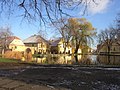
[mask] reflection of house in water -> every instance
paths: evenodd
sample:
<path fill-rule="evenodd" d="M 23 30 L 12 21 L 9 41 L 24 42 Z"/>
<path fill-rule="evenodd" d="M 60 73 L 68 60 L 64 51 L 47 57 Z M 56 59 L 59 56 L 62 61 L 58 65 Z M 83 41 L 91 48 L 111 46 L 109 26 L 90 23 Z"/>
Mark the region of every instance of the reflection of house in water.
<path fill-rule="evenodd" d="M 67 46 L 65 44 L 67 43 L 65 43 L 63 38 L 60 38 L 56 40 L 52 40 L 51 43 L 51 53 L 64 53 L 64 50 L 66 54 L 67 53 L 71 54 L 72 53 L 72 49 L 69 43 Z M 65 49 L 65 47 L 66 47 L 66 48 Z"/>
<path fill-rule="evenodd" d="M 110 54 L 119 54 L 120 56 L 120 40 L 114 40 L 112 44 L 110 46 Z M 104 43 L 97 45 L 97 52 L 101 54 L 107 54 L 108 52 L 108 47 L 105 42 Z"/>
<path fill-rule="evenodd" d="M 72 56 L 64 55 L 60 55 L 57 61 L 58 64 L 71 64 L 72 60 Z"/>
<path fill-rule="evenodd" d="M 117 56 L 113 55 L 113 56 L 102 55 L 98 55 L 97 57 L 97 61 L 101 64 L 106 65 L 110 65 L 108 64 L 113 65 L 120 65 L 120 56 L 119 55 Z"/>
<path fill-rule="evenodd" d="M 46 60 L 46 57 L 41 57 L 43 58 L 33 58 L 33 61 L 36 61 L 36 63 L 45 64 Z"/>
<path fill-rule="evenodd" d="M 26 47 L 26 48 L 30 48 L 32 52 L 32 54 L 39 53 L 40 54 L 47 53 L 49 50 L 49 43 L 43 38 L 39 35 L 34 35 L 32 36 L 31 36 L 23 41 Z"/>

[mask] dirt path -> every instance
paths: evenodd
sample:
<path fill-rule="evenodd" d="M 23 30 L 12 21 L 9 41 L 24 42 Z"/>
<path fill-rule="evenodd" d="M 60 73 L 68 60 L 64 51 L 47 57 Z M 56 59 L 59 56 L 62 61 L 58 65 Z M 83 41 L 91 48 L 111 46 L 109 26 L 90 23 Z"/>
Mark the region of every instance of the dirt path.
<path fill-rule="evenodd" d="M 68 89 L 60 88 L 55 88 L 48 85 L 47 86 L 43 85 L 42 85 L 28 84 L 24 82 L 16 80 L 9 79 L 7 78 L 0 77 L 0 90 L 66 90 Z"/>
<path fill-rule="evenodd" d="M 110 68 L 112 67 L 90 67 L 72 66 L 66 66 L 48 65 L 33 66 L 35 65 L 31 66 L 28 66 L 23 68 L 7 69 L 1 69 L 0 72 L 0 76 L 5 77 L 10 79 L 15 80 L 26 83 L 32 85 L 39 85 L 48 86 L 53 87 L 60 90 L 68 89 L 73 90 L 120 90 L 120 68 L 118 67 Z M 45 87 L 47 88 L 49 87 Z"/>

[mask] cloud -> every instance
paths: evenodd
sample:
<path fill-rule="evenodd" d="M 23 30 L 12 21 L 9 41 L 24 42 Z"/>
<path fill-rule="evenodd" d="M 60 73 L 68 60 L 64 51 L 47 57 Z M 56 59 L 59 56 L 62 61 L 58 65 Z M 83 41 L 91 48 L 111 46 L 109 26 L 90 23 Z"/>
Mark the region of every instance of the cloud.
<path fill-rule="evenodd" d="M 96 0 L 96 4 L 93 2 L 92 1 L 88 7 L 88 12 L 92 14 L 102 13 L 105 12 L 110 4 L 111 0 Z"/>

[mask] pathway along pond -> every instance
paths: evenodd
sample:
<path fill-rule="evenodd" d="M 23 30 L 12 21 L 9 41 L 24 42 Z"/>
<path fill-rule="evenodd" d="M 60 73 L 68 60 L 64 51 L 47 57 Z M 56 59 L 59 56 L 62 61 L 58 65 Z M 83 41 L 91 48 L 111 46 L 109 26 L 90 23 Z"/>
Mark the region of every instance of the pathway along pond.
<path fill-rule="evenodd" d="M 113 56 L 99 55 L 76 55 L 78 56 L 66 55 L 59 54 L 57 55 L 50 55 L 42 56 L 34 58 L 33 57 L 33 62 L 36 62 L 40 64 L 49 64 L 47 65 L 52 64 L 63 64 L 67 65 L 65 64 L 70 65 L 77 65 L 75 64 L 80 65 L 120 65 L 120 56 Z"/>
<path fill-rule="evenodd" d="M 11 68 L 1 69 L 0 70 L 0 77 L 2 78 L 6 78 L 11 80 L 15 80 L 24 82 L 28 84 L 36 85 L 40 85 L 49 86 L 55 88 L 59 88 L 61 89 L 58 90 L 65 90 L 63 89 L 60 88 L 67 88 L 65 89 L 70 90 L 120 90 L 120 68 L 119 66 L 117 67 L 99 67 L 100 64 L 101 65 L 120 65 L 120 56 L 109 56 L 111 57 L 105 56 L 88 55 L 82 56 L 80 55 L 76 57 L 67 55 L 66 56 L 62 55 L 54 55 L 52 56 L 50 55 L 39 58 L 34 58 L 34 61 L 38 63 L 39 63 L 42 65 L 37 64 L 28 64 L 22 67 L 20 66 L 18 66 L 12 69 Z M 50 64 L 61 64 L 59 65 L 48 65 Z M 98 65 L 98 66 L 88 66 L 90 65 Z M 80 66 L 82 65 L 89 65 L 87 66 Z M 5 83 L 4 79 L 1 83 L 4 81 Z M 7 90 L 9 89 L 5 89 L 3 90 Z M 14 89 L 10 89 L 8 90 L 12 90 Z M 41 64 L 45 64 L 46 65 L 43 65 Z M 34 89 L 29 89 L 32 90 Z M 2 87 L 4 87 L 3 85 Z M 52 90 L 51 88 L 50 90 Z M 63 64 L 65 65 L 62 65 Z"/>

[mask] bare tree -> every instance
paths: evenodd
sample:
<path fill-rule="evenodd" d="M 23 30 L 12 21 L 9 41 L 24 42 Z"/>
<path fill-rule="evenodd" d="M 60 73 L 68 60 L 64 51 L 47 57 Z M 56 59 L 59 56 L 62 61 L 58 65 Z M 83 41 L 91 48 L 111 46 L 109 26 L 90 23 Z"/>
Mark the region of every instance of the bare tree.
<path fill-rule="evenodd" d="M 7 14 L 8 15 L 15 14 L 19 13 L 17 14 L 23 17 L 24 20 L 24 18 L 29 19 L 27 20 L 33 19 L 37 21 L 40 20 L 40 21 L 45 23 L 46 22 L 52 21 L 50 22 L 52 22 L 57 19 L 62 17 L 63 16 L 71 16 L 73 15 L 69 13 L 72 12 L 73 12 L 75 8 L 76 9 L 82 10 L 83 7 L 84 11 L 83 9 L 83 14 L 85 13 L 87 9 L 89 4 L 93 2 L 93 3 L 97 4 L 96 2 L 99 0 L 0 0 L 0 13 L 2 14 L 6 12 Z"/>
<path fill-rule="evenodd" d="M 112 45 L 112 44 L 115 40 L 116 38 L 116 34 L 117 34 L 114 28 L 112 27 L 107 28 L 109 29 L 105 29 L 105 30 L 100 32 L 100 34 L 98 34 L 99 44 L 100 42 L 99 46 L 100 44 L 102 48 L 103 43 L 107 48 L 107 52 L 108 56 L 110 53 L 110 49 Z"/>
<path fill-rule="evenodd" d="M 115 29 L 117 34 L 116 38 L 119 39 L 120 39 L 120 13 L 118 13 L 116 20 L 116 28 Z"/>
<path fill-rule="evenodd" d="M 57 30 L 56 35 L 57 33 L 61 35 L 63 39 L 63 44 L 64 42 L 63 46 L 64 50 L 64 55 L 66 53 L 66 49 L 69 44 L 69 43 L 71 36 L 71 31 L 69 30 L 71 30 L 69 26 L 68 25 L 68 19 L 66 18 L 62 18 L 58 20 L 53 22 L 53 26 L 56 30 L 56 32 Z"/>
<path fill-rule="evenodd" d="M 10 41 L 7 41 L 7 38 L 12 35 L 13 35 L 13 34 L 10 29 L 10 27 L 3 27 L 5 28 L 1 27 L 0 30 L 0 44 L 3 54 L 6 48 L 7 49 L 8 49 L 8 45 L 6 44 Z"/>

